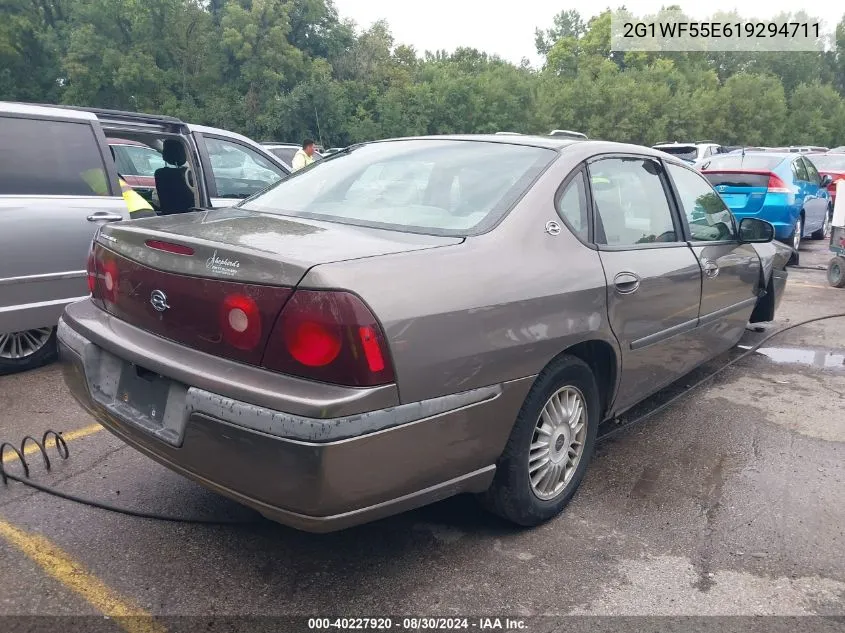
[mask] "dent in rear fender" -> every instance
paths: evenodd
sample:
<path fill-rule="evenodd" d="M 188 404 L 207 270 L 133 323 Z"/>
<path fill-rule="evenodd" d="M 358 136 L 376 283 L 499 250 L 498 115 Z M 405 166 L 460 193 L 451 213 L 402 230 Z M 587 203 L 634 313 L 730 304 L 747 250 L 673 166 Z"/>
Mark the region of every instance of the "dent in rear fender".
<path fill-rule="evenodd" d="M 561 221 L 553 206 L 554 192 L 565 174 L 551 174 L 547 188 L 528 194 L 499 226 L 487 234 L 468 238 L 462 244 L 334 264 L 323 264 L 311 269 L 302 282 L 302 286 L 350 289 L 363 298 L 384 327 L 395 366 L 400 402 L 414 402 L 536 375 L 555 357 L 570 346 L 589 340 L 602 340 L 611 346 L 619 360 L 619 348 L 607 321 L 607 289 L 603 269 L 597 253 L 583 244 L 566 229 L 554 237 L 543 230 L 549 220 Z"/>

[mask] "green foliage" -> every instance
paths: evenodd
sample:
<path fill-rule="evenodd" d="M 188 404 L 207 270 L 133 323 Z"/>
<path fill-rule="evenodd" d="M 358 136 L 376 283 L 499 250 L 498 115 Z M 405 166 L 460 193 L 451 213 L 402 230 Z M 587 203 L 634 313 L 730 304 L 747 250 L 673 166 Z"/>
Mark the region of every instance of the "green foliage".
<path fill-rule="evenodd" d="M 576 10 L 560 11 L 549 28 L 536 31 L 536 49 L 546 59 L 541 70 L 515 64 L 471 48 L 420 53 L 395 41 L 386 22 L 378 22 L 361 32 L 339 16 L 331 0 L 0 0 L 0 99 L 86 105 L 171 114 L 192 122 L 224 127 L 258 138 L 298 142 L 305 137 L 317 138 L 328 147 L 377 138 L 440 133 L 546 132 L 555 128 L 577 129 L 593 137 L 645 144 L 711 138 L 727 144 L 802 144 L 839 145 L 845 142 L 845 18 L 839 22 L 834 38 L 839 48 L 822 53 L 612 52 L 610 9 L 586 21 Z"/>

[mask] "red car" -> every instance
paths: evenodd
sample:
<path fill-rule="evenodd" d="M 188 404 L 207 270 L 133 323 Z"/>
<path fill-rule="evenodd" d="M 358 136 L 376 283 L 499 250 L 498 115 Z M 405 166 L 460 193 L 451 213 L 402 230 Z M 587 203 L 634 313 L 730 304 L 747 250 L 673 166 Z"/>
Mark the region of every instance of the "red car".
<path fill-rule="evenodd" d="M 117 170 L 127 184 L 148 200 L 153 201 L 156 190 L 154 175 L 156 170 L 166 165 L 160 152 L 145 144 L 132 140 L 116 138 L 109 138 L 108 143 L 114 155 Z"/>
<path fill-rule="evenodd" d="M 835 204 L 836 189 L 837 181 L 841 180 L 845 180 L 845 153 L 836 153 L 828 152 L 821 154 L 808 154 L 807 157 L 811 160 L 822 177 L 828 175 L 832 177 L 832 181 L 828 187 L 828 191 L 831 199 L 831 203 Z"/>

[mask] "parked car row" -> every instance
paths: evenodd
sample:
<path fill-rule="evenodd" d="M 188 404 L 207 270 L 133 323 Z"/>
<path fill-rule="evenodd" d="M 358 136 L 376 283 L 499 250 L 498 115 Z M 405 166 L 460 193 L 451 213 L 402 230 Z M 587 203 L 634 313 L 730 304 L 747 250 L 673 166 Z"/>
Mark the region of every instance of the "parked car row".
<path fill-rule="evenodd" d="M 760 217 L 772 223 L 775 228 L 776 238 L 799 250 L 802 238 L 823 239 L 829 232 L 837 181 L 845 178 L 845 154 L 841 152 L 844 148 L 829 150 L 825 147 L 809 146 L 771 147 L 724 146 L 712 141 L 700 141 L 695 143 L 662 143 L 652 146 L 657 150 L 675 156 L 696 167 L 708 178 L 737 217 Z"/>

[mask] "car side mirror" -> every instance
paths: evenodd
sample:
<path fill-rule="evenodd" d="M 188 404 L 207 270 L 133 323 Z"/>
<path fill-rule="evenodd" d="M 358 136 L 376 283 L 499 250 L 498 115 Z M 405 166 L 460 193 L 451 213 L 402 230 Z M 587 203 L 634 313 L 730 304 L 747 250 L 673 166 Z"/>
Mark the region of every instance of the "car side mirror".
<path fill-rule="evenodd" d="M 829 175 L 824 175 L 823 177 L 822 175 L 820 186 L 824 188 L 828 187 L 833 181 L 833 178 Z"/>
<path fill-rule="evenodd" d="M 767 243 L 773 241 L 775 236 L 774 228 L 772 224 L 766 221 L 756 218 L 748 217 L 741 220 L 739 226 L 739 238 L 741 243 Z"/>

